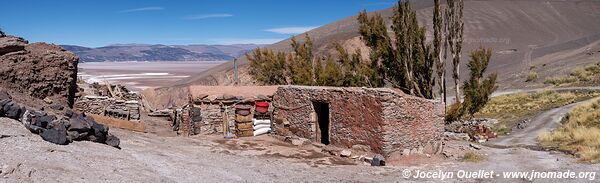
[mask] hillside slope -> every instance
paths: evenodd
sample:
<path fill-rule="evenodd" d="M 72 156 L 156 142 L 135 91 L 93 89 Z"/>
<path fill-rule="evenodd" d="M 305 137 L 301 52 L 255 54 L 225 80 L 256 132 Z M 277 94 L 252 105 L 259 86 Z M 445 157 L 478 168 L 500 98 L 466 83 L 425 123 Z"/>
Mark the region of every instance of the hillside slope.
<path fill-rule="evenodd" d="M 490 47 L 495 51 L 489 70 L 493 72 L 498 72 L 500 85 L 502 89 L 529 87 L 523 82 L 530 66 L 546 64 L 560 66 L 560 70 L 567 70 L 572 67 L 596 60 L 597 55 L 589 55 L 584 52 L 571 52 L 574 50 L 597 50 L 596 41 L 600 40 L 600 1 L 516 0 L 465 0 L 465 41 L 461 71 L 466 72 L 465 65 L 469 51 L 482 45 Z M 322 54 L 331 51 L 334 43 L 339 42 L 349 49 L 360 49 L 366 54 L 368 49 L 361 42 L 357 31 L 358 23 L 354 16 L 321 27 L 308 32 L 313 39 L 318 53 Z M 228 85 L 232 83 L 232 75 L 233 63 L 229 62 L 210 70 L 177 82 L 172 86 L 203 85 Z M 431 30 L 433 5 L 432 0 L 412 1 L 417 12 L 420 20 Z M 251 78 L 247 76 L 246 59 L 242 57 L 239 61 L 242 84 L 252 84 Z M 285 40 L 266 47 L 271 49 L 283 51 L 290 51 L 289 40 Z M 562 52 L 570 52 L 564 59 L 554 60 L 546 55 L 555 54 Z M 393 9 L 389 8 L 378 12 L 385 17 L 391 17 Z M 542 68 L 539 74 L 548 75 Z M 303 36 L 298 36 L 298 40 L 302 40 Z M 584 60 L 581 55 L 588 55 Z M 431 31 L 427 37 L 431 39 Z M 448 63 L 447 70 L 452 67 Z"/>

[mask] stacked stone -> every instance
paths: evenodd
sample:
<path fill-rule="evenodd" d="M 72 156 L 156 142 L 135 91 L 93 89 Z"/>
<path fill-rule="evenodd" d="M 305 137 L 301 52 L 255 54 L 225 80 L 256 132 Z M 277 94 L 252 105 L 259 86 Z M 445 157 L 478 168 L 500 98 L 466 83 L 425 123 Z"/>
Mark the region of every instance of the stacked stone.
<path fill-rule="evenodd" d="M 125 101 L 121 100 L 116 100 L 111 104 L 107 106 L 106 106 L 104 115 L 107 116 L 114 118 L 126 120 L 128 120 L 129 110 L 129 108 L 125 106 Z"/>
<path fill-rule="evenodd" d="M 185 106 L 181 111 L 181 116 L 182 116 L 181 120 L 180 135 L 187 136 L 193 135 L 191 129 L 192 129 L 190 115 L 190 106 Z"/>
<path fill-rule="evenodd" d="M 125 106 L 129 111 L 129 120 L 132 121 L 139 121 L 140 119 L 140 105 L 138 101 L 134 100 L 130 100 L 130 101 L 125 102 Z"/>
<path fill-rule="evenodd" d="M 141 120 L 140 109 L 140 105 L 138 101 L 134 100 L 127 101 L 121 100 L 115 100 L 114 98 L 110 98 L 101 96 L 86 96 L 76 101 L 74 107 L 76 111 L 92 114 L 102 115 L 114 118 L 126 120 L 137 121 Z"/>
<path fill-rule="evenodd" d="M 253 123 L 252 121 L 253 117 L 251 113 L 251 110 L 252 106 L 248 105 L 236 105 L 235 108 L 235 127 L 236 135 L 239 137 L 249 137 L 254 135 Z"/>
<path fill-rule="evenodd" d="M 76 111 L 82 112 L 90 114 L 104 115 L 105 110 L 106 106 L 108 106 L 112 103 L 108 97 L 90 96 L 85 96 L 85 97 L 78 99 L 75 103 L 74 107 Z"/>
<path fill-rule="evenodd" d="M 204 123 L 201 128 L 201 133 L 207 134 L 222 133 L 223 133 L 223 118 L 221 108 L 219 105 L 203 105 L 201 109 L 201 113 L 202 119 Z"/>

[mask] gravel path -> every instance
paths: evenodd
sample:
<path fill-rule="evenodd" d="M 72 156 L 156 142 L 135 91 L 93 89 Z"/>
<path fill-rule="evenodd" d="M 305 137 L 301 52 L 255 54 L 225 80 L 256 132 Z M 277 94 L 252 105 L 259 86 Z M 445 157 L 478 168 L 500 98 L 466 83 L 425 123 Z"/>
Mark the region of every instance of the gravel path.
<path fill-rule="evenodd" d="M 592 99 L 567 105 L 544 112 L 531 119 L 531 120 L 524 129 L 520 129 L 514 130 L 508 135 L 493 139 L 485 144 L 492 147 L 504 148 L 509 147 L 524 147 L 534 149 L 538 149 L 537 138 L 539 134 L 557 128 L 561 125 L 561 121 L 565 115 L 575 107 L 579 105 L 591 101 L 599 99 L 597 98 Z"/>

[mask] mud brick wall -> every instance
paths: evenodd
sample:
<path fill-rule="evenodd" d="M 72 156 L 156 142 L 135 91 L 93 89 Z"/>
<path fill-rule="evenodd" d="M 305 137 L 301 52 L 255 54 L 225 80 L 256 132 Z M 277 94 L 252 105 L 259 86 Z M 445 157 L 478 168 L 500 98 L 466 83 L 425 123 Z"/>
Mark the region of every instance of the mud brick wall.
<path fill-rule="evenodd" d="M 432 148 L 430 144 L 437 145 L 443 132 L 443 104 L 438 102 L 419 98 L 407 95 L 398 90 L 379 88 L 375 89 L 363 88 L 310 87 L 306 86 L 283 86 L 278 89 L 273 98 L 275 122 L 274 127 L 275 132 L 280 135 L 294 135 L 315 141 L 318 133 L 313 102 L 325 102 L 329 104 L 329 118 L 330 122 L 329 135 L 331 145 L 349 148 L 353 145 L 368 145 L 374 152 L 388 155 L 397 151 L 428 148 Z"/>

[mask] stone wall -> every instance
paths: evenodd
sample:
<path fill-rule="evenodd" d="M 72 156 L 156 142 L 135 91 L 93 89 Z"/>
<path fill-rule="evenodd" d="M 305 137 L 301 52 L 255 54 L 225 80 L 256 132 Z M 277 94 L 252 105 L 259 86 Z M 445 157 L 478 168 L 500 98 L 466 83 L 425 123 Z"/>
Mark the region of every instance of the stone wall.
<path fill-rule="evenodd" d="M 384 124 L 386 124 L 383 136 L 384 141 L 383 153 L 390 154 L 396 151 L 407 152 L 407 151 L 421 153 L 424 151 L 429 153 L 434 152 L 440 152 L 442 135 L 444 131 L 444 104 L 438 101 L 434 101 L 407 95 L 403 93 L 388 93 L 387 91 L 380 93 L 383 109 Z"/>
<path fill-rule="evenodd" d="M 74 107 L 75 111 L 82 112 L 88 114 L 93 114 L 111 117 L 113 118 L 132 121 L 138 121 L 141 119 L 140 110 L 140 103 L 136 100 L 116 100 L 116 99 L 103 96 L 85 96 L 80 98 L 75 102 Z"/>
<path fill-rule="evenodd" d="M 78 57 L 58 46 L 44 43 L 38 43 L 30 44 L 24 39 L 17 37 L 0 35 L 0 87 L 19 93 L 41 99 L 47 98 L 59 104 L 72 107 L 77 89 L 77 73 Z"/>
<path fill-rule="evenodd" d="M 437 143 L 441 138 L 443 131 L 443 104 L 438 102 L 419 98 L 407 95 L 397 90 L 381 88 L 372 89 L 368 88 L 348 88 L 293 86 L 283 86 L 278 89 L 273 98 L 275 122 L 274 131 L 280 135 L 293 135 L 317 141 L 318 132 L 313 102 L 325 102 L 329 104 L 329 114 L 330 126 L 329 130 L 330 144 L 348 148 L 354 145 L 365 145 L 370 147 L 372 151 L 386 155 L 399 151 L 423 148 L 433 142 Z"/>

